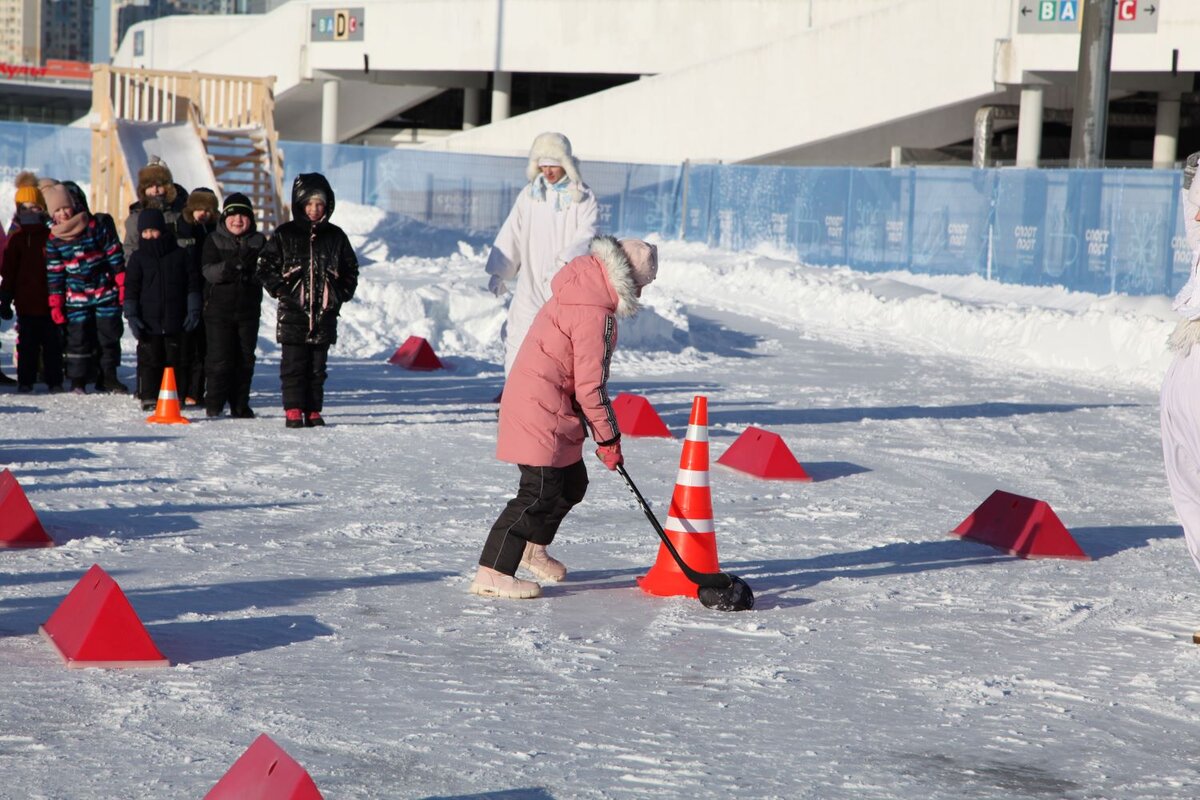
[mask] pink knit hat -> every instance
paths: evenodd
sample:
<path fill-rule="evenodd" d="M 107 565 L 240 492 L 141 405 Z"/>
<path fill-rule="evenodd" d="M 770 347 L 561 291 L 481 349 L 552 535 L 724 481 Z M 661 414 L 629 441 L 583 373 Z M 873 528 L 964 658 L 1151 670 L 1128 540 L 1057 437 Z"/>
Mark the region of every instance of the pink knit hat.
<path fill-rule="evenodd" d="M 637 239 L 623 239 L 618 242 L 622 250 L 628 259 L 631 266 L 631 276 L 635 285 L 639 287 L 644 287 L 654 281 L 657 275 L 657 250 L 656 246 Z"/>
<path fill-rule="evenodd" d="M 53 215 L 54 212 L 60 209 L 69 207 L 75 209 L 74 204 L 66 187 L 61 184 L 51 185 L 42 190 L 46 202 L 45 209 L 47 213 Z"/>

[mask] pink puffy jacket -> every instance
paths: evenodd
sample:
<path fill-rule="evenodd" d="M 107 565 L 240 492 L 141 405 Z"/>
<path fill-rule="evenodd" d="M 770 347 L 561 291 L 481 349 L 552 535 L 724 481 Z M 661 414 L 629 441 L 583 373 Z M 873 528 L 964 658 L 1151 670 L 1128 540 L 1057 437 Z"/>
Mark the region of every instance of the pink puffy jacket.
<path fill-rule="evenodd" d="M 587 419 L 596 443 L 608 443 L 619 438 L 619 431 L 606 387 L 610 360 L 617 341 L 617 317 L 634 315 L 639 307 L 636 288 L 625 253 L 613 237 L 595 237 L 591 242 L 588 253 L 567 263 L 552 280 L 552 296 L 538 312 L 522 344 L 503 389 L 496 456 L 499 460 L 532 466 L 564 467 L 581 460 L 584 432 L 581 416 Z"/>

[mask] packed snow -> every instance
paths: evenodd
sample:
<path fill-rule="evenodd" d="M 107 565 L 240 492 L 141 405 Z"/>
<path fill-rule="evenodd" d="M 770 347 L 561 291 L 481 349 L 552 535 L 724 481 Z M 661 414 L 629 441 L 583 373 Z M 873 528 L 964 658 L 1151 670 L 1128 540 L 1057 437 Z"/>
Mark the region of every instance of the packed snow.
<path fill-rule="evenodd" d="M 493 459 L 504 303 L 485 291 L 486 242 L 409 225 L 373 209 L 339 203 L 337 214 L 364 262 L 358 294 L 344 313 L 331 361 L 324 429 L 284 430 L 271 302 L 265 303 L 251 420 L 193 418 L 192 426 L 151 426 L 129 397 L 0 393 L 0 464 L 15 474 L 57 547 L 0 551 L 0 797 L 202 798 L 258 735 L 265 732 L 308 770 L 325 797 L 532 800 L 579 798 L 1180 798 L 1200 788 L 1192 743 L 1200 707 L 1200 650 L 1190 639 L 1200 620 L 1200 585 L 1169 501 L 1159 445 L 1157 399 L 1172 322 L 1168 299 L 1101 296 L 992 283 L 976 277 L 878 274 L 804 266 L 783 251 L 732 252 L 662 241 L 660 279 L 645 292 L 643 315 L 622 325 L 610 389 L 647 396 L 677 438 L 626 440 L 627 470 L 662 517 L 673 488 L 692 397 L 707 396 L 714 460 L 751 424 L 780 434 L 814 482 L 763 481 L 714 464 L 711 480 L 721 567 L 749 581 L 759 600 L 754 611 L 724 615 L 690 599 L 649 597 L 634 584 L 658 552 L 657 538 L 618 477 L 590 458 L 591 487 L 550 548 L 572 571 L 535 601 L 487 601 L 466 592 L 486 531 L 516 487 L 517 469 Z M 172 666 L 155 670 L 68 670 L 37 631 L 92 563 L 112 574 Z M 996 488 L 1047 501 L 1093 561 L 1023 560 L 947 534 Z M 386 364 L 408 335 L 426 337 L 449 369 L 419 374 Z M 7 324 L 0 336 L 8 374 L 15 335 Z M 132 378 L 132 338 L 121 373 Z"/>

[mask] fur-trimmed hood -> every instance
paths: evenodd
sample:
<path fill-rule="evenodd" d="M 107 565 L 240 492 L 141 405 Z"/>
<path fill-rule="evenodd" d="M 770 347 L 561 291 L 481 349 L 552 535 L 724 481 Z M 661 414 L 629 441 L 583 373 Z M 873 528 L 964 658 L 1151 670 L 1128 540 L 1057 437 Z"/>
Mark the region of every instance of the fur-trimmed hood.
<path fill-rule="evenodd" d="M 575 259 L 563 268 L 554 278 L 551 285 L 553 294 L 563 305 L 584 304 L 600 305 L 614 312 L 619 317 L 631 317 L 640 310 L 640 304 L 629 260 L 616 238 L 609 236 L 597 236 L 591 240 L 587 255 Z M 602 274 L 592 267 L 597 261 L 605 269 Z"/>
<path fill-rule="evenodd" d="M 540 173 L 538 162 L 543 159 L 552 159 L 561 165 L 570 181 L 569 191 L 573 200 L 578 203 L 583 197 L 583 185 L 577 159 L 573 156 L 571 143 L 563 134 L 555 132 L 545 132 L 536 137 L 531 147 L 526 173 L 528 181 L 533 182 Z"/>

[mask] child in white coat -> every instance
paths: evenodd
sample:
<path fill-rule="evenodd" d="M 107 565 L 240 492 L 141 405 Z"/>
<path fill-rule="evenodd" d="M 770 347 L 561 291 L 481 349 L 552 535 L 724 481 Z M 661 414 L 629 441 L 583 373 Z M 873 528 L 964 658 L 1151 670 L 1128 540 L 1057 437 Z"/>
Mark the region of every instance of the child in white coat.
<path fill-rule="evenodd" d="M 1191 251 L 1192 265 L 1190 278 L 1174 299 L 1173 308 L 1182 318 L 1168 340 L 1170 347 L 1176 355 L 1165 376 L 1161 391 L 1160 416 L 1165 467 L 1173 503 L 1184 529 L 1186 544 L 1196 566 L 1200 570 L 1200 346 L 1200 266 L 1200 181 L 1193 180 L 1200 157 L 1200 152 L 1189 157 L 1185 168 L 1181 202 L 1187 239 Z"/>
<path fill-rule="evenodd" d="M 531 148 L 526 173 L 530 182 L 521 192 L 496 238 L 486 266 L 486 273 L 490 275 L 489 288 L 497 297 L 505 293 L 507 281 L 516 280 L 506 324 L 505 375 L 509 374 L 518 351 L 535 316 L 551 295 L 550 281 L 564 264 L 587 251 L 588 242 L 597 234 L 598 206 L 594 194 L 581 180 L 578 161 L 574 158 L 569 140 L 560 133 L 547 132 L 536 137 Z"/>

